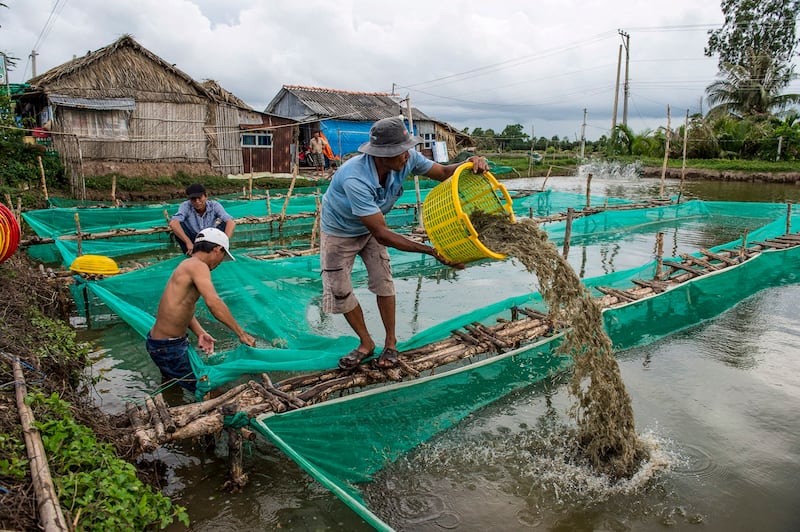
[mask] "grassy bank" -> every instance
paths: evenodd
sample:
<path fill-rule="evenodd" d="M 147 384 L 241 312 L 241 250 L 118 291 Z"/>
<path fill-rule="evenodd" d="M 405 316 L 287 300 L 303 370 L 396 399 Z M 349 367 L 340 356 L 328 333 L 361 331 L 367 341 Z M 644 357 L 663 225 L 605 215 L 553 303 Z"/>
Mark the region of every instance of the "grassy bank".
<path fill-rule="evenodd" d="M 497 154 L 488 153 L 484 155 L 497 165 L 512 167 L 522 177 L 536 177 L 546 175 L 551 166 L 553 175 L 574 175 L 582 162 L 572 154 L 548 154 L 542 161 L 531 164 L 528 152 L 512 152 Z M 737 172 L 760 173 L 764 174 L 796 172 L 800 171 L 800 163 L 788 161 L 765 161 L 732 159 L 687 159 L 686 164 L 687 168 L 706 170 L 714 172 Z M 651 158 L 616 156 L 612 159 L 607 159 L 603 156 L 592 154 L 590 161 L 616 161 L 626 163 L 639 163 L 644 167 L 662 167 L 664 158 Z M 682 168 L 683 161 L 678 158 L 668 160 L 668 168 Z M 512 173 L 503 175 L 504 178 L 513 177 Z"/>

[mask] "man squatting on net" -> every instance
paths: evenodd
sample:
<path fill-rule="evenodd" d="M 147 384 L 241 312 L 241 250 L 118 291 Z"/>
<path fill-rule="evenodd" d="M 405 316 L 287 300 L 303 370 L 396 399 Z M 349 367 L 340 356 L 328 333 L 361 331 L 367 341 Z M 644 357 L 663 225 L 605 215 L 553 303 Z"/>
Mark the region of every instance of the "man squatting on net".
<path fill-rule="evenodd" d="M 170 220 L 169 225 L 173 232 L 175 238 L 184 253 L 190 256 L 195 238 L 200 231 L 207 228 L 217 228 L 224 232 L 230 240 L 232 236 L 236 225 L 231 216 L 218 201 L 208 199 L 205 187 L 201 184 L 195 182 L 186 188 L 187 200 L 181 203 L 177 212 Z"/>

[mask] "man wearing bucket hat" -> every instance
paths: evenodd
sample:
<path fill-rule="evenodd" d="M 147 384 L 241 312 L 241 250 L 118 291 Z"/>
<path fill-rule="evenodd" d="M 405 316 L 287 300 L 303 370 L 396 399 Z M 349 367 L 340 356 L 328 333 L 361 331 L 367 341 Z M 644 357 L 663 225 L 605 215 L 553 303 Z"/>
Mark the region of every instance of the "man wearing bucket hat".
<path fill-rule="evenodd" d="M 207 228 L 217 228 L 224 232 L 230 240 L 232 236 L 236 225 L 231 216 L 218 201 L 208 199 L 205 187 L 199 183 L 193 183 L 186 188 L 187 200 L 180 204 L 177 212 L 170 220 L 169 225 L 173 232 L 174 236 L 182 250 L 186 255 L 191 255 L 195 238 L 200 231 Z"/>
<path fill-rule="evenodd" d="M 195 378 L 188 356 L 188 329 L 197 336 L 199 348 L 208 354 L 213 353 L 216 340 L 204 329 L 195 316 L 196 302 L 201 296 L 214 317 L 233 331 L 241 342 L 252 347 L 256 344 L 254 337 L 245 332 L 232 315 L 228 307 L 219 296 L 211 280 L 210 272 L 222 262 L 235 260 L 230 253 L 228 235 L 215 228 L 206 228 L 199 232 L 195 240 L 192 256 L 182 261 L 173 272 L 168 281 L 159 303 L 155 323 L 147 335 L 146 347 L 151 357 L 165 378 L 172 379 L 193 393 L 196 388 Z"/>
<path fill-rule="evenodd" d="M 353 292 L 351 274 L 356 255 L 360 256 L 368 272 L 368 288 L 376 295 L 378 307 L 385 331 L 385 344 L 377 365 L 383 368 L 393 367 L 397 362 L 397 340 L 395 332 L 395 291 L 387 247 L 431 255 L 445 265 L 463 269 L 463 264 L 454 263 L 440 255 L 433 247 L 413 241 L 389 229 L 384 216 L 391 210 L 403 191 L 403 181 L 410 175 L 422 175 L 442 182 L 452 175 L 460 164 L 442 165 L 429 160 L 413 148 L 424 141 L 420 138 L 409 134 L 401 117 L 381 119 L 371 126 L 369 140 L 358 148 L 361 154 L 347 161 L 336 171 L 322 200 L 320 257 L 323 283 L 323 312 L 342 313 L 360 340 L 359 346 L 339 360 L 339 368 L 352 369 L 374 354 L 376 346 L 367 328 L 361 306 Z M 489 170 L 485 158 L 472 156 L 469 160 L 473 163 L 473 171 L 479 173 Z"/>

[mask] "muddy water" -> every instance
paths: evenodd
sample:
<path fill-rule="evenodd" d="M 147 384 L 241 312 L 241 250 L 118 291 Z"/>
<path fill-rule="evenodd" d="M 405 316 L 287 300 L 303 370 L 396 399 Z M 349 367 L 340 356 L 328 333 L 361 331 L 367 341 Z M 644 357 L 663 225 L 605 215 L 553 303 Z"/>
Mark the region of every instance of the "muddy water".
<path fill-rule="evenodd" d="M 661 449 L 663 467 L 649 482 L 612 489 L 591 472 L 565 468 L 553 459 L 570 404 L 566 378 L 527 387 L 480 411 L 383 472 L 369 493 L 382 502 L 383 516 L 404 530 L 597 530 L 749 530 L 784 531 L 800 529 L 800 387 L 800 285 L 760 292 L 715 320 L 650 345 L 617 354 L 623 379 L 632 401 L 637 430 Z M 251 481 L 242 493 L 231 495 L 220 490 L 226 469 L 220 454 L 184 445 L 157 452 L 169 469 L 165 492 L 187 507 L 195 530 L 369 530 L 356 515 L 266 442 L 251 443 L 245 455 Z M 506 279 L 521 272 L 505 262 L 472 267 L 445 281 L 411 278 L 398 281 L 398 315 L 406 317 L 398 332 L 403 338 L 428 325 L 454 305 L 466 308 L 506 297 L 513 292 Z M 111 412 L 123 408 L 124 402 L 156 388 L 161 380 L 142 347 L 141 339 L 122 324 L 89 333 L 104 350 L 93 370 L 109 379 L 97 385 L 98 400 Z M 584 278 L 635 266 L 652 259 L 653 235 L 635 234 L 610 243 L 571 247 L 570 262 Z M 708 230 L 698 227 L 667 233 L 666 253 L 685 252 L 737 237 L 737 228 Z M 640 199 L 658 194 L 657 181 L 593 176 L 592 193 Z M 797 186 L 770 187 L 770 191 L 736 182 L 734 194 L 758 201 L 800 200 Z M 716 184 L 688 183 L 686 192 L 705 199 L 728 199 Z M 586 180 L 579 178 L 549 178 L 548 188 L 583 193 Z M 542 178 L 509 183 L 522 189 L 541 185 Z M 167 401 L 181 401 L 181 391 L 168 390 Z M 346 333 L 346 325 L 335 323 L 331 325 Z M 670 182 L 667 190 L 676 191 L 677 183 Z"/>

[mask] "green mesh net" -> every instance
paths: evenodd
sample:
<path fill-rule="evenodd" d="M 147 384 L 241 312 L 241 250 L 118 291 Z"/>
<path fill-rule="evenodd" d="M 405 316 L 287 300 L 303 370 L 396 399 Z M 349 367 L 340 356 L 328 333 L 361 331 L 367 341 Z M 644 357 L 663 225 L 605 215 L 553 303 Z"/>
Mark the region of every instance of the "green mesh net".
<path fill-rule="evenodd" d="M 364 495 L 364 487 L 383 466 L 475 411 L 518 388 L 533 384 L 569 367 L 571 360 L 553 354 L 559 335 L 516 350 L 403 383 L 376 388 L 284 414 L 260 416 L 251 424 L 377 529 L 391 529 Z M 218 340 L 217 353 L 209 357 L 190 349 L 190 359 L 199 382 L 197 394 L 268 371 L 273 377 L 336 367 L 337 360 L 359 343 L 346 326 L 321 312 L 321 281 L 318 255 L 262 260 L 254 257 L 272 249 L 309 246 L 313 216 L 276 223 L 237 226 L 232 249 L 237 261 L 222 264 L 211 274 L 217 290 L 241 325 L 258 339 L 256 348 L 239 345 L 225 327 L 217 323 L 200 300 L 196 316 Z M 786 205 L 774 204 L 689 201 L 681 204 L 623 210 L 609 210 L 573 220 L 571 242 L 603 259 L 589 262 L 585 285 L 631 288 L 633 279 L 652 279 L 658 262 L 652 252 L 642 255 L 620 253 L 610 273 L 605 273 L 609 254 L 622 241 L 651 239 L 656 232 L 693 235 L 720 243 L 712 251 L 741 245 L 737 238 L 748 230 L 748 241 L 763 240 L 786 233 Z M 512 261 L 474 263 L 458 274 L 428 256 L 390 251 L 398 292 L 398 331 L 400 351 L 448 338 L 453 330 L 475 322 L 493 325 L 500 318 L 508 319 L 510 308 L 524 306 L 545 311 L 533 278 L 520 276 L 521 268 Z M 605 324 L 617 350 L 649 342 L 715 316 L 742 299 L 763 288 L 797 282 L 795 269 L 800 249 L 765 251 L 742 264 L 689 281 L 669 291 L 604 312 Z M 100 280 L 76 279 L 73 295 L 95 315 L 112 313 L 144 337 L 153 324 L 157 305 L 168 278 L 182 257 L 165 232 L 82 241 L 82 252 L 140 261 L 148 266 Z M 56 208 L 25 213 L 25 219 L 41 237 L 56 239 L 54 244 L 31 249 L 67 265 L 78 255 L 77 240 L 65 238 L 75 233 L 74 213 L 79 214 L 82 231 L 101 232 L 115 229 L 164 227 L 166 206 L 162 205 L 96 209 Z M 585 195 L 549 192 L 515 198 L 513 208 L 518 216 L 544 216 L 586 206 Z M 257 217 L 281 211 L 283 199 L 224 200 L 226 209 L 236 218 Z M 417 222 L 414 207 L 397 209 L 388 215 L 390 225 L 408 233 Z M 293 198 L 286 207 L 287 214 L 309 213 L 316 209 L 315 190 Z M 354 270 L 354 288 L 362 301 L 369 300 L 364 267 L 358 261 Z M 543 224 L 553 242 L 563 243 L 565 221 Z M 592 196 L 591 205 L 626 205 L 626 201 Z M 409 186 L 398 204 L 417 202 L 413 186 Z M 800 217 L 792 215 L 790 226 L 799 227 Z M 698 250 L 691 240 L 680 245 Z M 380 327 L 373 316 L 370 328 Z"/>

